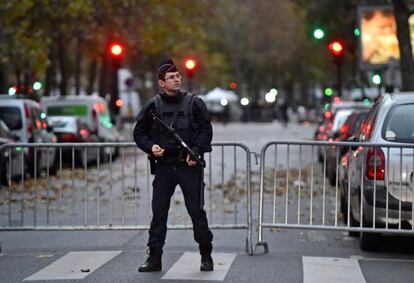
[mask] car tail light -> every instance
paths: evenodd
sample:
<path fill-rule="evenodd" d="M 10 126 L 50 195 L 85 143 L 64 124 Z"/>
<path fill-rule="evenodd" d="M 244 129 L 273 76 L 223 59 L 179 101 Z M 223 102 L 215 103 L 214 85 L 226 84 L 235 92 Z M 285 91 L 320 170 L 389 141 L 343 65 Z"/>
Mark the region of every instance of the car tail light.
<path fill-rule="evenodd" d="M 383 151 L 379 148 L 369 148 L 367 153 L 366 166 L 366 175 L 368 179 L 373 180 L 373 179 L 380 180 L 384 180 L 385 170 L 385 157 Z"/>
<path fill-rule="evenodd" d="M 344 155 L 341 160 L 341 165 L 345 168 L 349 167 L 348 166 L 349 160 L 350 155 L 349 157 L 349 153 L 348 153 L 344 154 Z"/>
<path fill-rule="evenodd" d="M 348 133 L 350 129 L 349 124 L 345 123 L 340 129 L 340 138 L 341 140 L 345 140 L 347 139 L 349 135 Z"/>
<path fill-rule="evenodd" d="M 84 141 L 88 139 L 90 134 L 88 129 L 83 128 L 79 130 L 81 131 L 79 132 L 81 137 Z"/>
<path fill-rule="evenodd" d="M 74 134 L 70 133 L 66 133 L 61 135 L 60 134 L 59 140 L 62 142 L 74 142 L 78 141 L 78 137 Z"/>

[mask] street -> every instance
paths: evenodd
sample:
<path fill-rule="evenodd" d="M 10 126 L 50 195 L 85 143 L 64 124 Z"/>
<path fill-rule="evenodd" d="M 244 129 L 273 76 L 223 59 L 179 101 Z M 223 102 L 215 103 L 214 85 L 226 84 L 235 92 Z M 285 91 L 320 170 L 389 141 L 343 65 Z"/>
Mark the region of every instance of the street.
<path fill-rule="evenodd" d="M 358 238 L 350 237 L 347 232 L 334 231 L 264 228 L 263 237 L 269 248 L 269 253 L 264 254 L 262 245 L 255 248 L 253 257 L 245 252 L 246 231 L 233 229 L 214 229 L 214 247 L 215 271 L 211 274 L 200 274 L 196 245 L 192 238 L 191 230 L 169 230 L 163 258 L 163 272 L 144 274 L 137 272 L 137 267 L 145 258 L 147 235 L 149 192 L 146 177 L 138 178 L 138 185 L 134 185 L 134 149 L 130 148 L 114 162 L 112 171 L 107 163 L 99 169 L 92 165 L 87 174 L 88 190 L 84 191 L 85 172 L 80 168 L 75 169 L 76 185 L 72 187 L 71 167 L 67 168 L 63 177 L 53 177 L 56 188 L 38 192 L 44 201 L 38 203 L 36 219 L 38 225 L 105 225 L 109 223 L 116 225 L 141 225 L 143 230 L 112 231 L 0 231 L 0 282 L 20 282 L 24 280 L 53 280 L 47 282 L 59 282 L 64 279 L 81 279 L 85 282 L 195 282 L 223 281 L 222 282 L 407 282 L 414 276 L 411 266 L 414 261 L 414 247 L 411 236 L 388 236 L 378 239 L 378 251 L 369 253 L 360 251 Z M 218 147 L 212 158 L 213 169 L 210 174 L 206 168 L 206 210 L 211 224 L 240 224 L 246 221 L 246 211 L 245 192 L 238 190 L 232 197 L 223 184 L 234 179 L 243 188 L 245 160 L 242 152 L 237 151 L 236 178 L 232 162 L 231 150 L 221 153 Z M 253 152 L 258 153 L 267 142 L 281 139 L 298 140 L 311 140 L 315 125 L 291 123 L 286 127 L 276 121 L 271 123 L 243 123 L 213 124 L 214 142 L 235 142 L 244 144 Z M 12 194 L 11 213 L 12 226 L 33 225 L 33 190 L 26 193 L 23 202 L 18 190 L 22 188 L 18 186 Z M 257 241 L 258 201 L 259 183 L 257 177 L 260 163 L 252 153 L 252 190 L 253 246 Z M 181 192 L 177 189 L 173 202 L 170 223 L 190 223 L 184 208 Z M 146 156 L 140 152 L 137 156 L 138 176 L 146 176 Z M 7 225 L 9 208 L 5 200 L 0 206 L 0 225 Z M 272 205 L 272 188 L 266 187 L 265 204 Z M 301 158 L 297 153 L 288 159 L 293 167 Z M 326 197 L 330 201 L 335 198 L 334 191 L 327 187 Z M 264 209 L 264 219 L 272 218 L 272 209 Z M 114 186 L 107 185 L 108 173 L 113 174 Z M 327 220 L 331 221 L 332 207 L 327 209 Z M 294 203 L 295 197 L 293 193 L 288 195 L 289 203 Z M 320 196 L 321 187 L 315 185 L 316 196 Z M 1 191 L 2 199 L 8 199 L 8 192 Z M 303 210 L 302 219 L 309 219 L 307 211 Z M 221 169 L 221 156 L 225 159 L 225 169 Z M 130 127 L 125 127 L 124 136 L 128 136 Z M 322 207 L 316 207 L 314 213 L 318 215 Z M 303 165 L 309 164 L 309 158 L 303 159 Z M 281 156 L 279 164 L 283 164 L 286 157 Z M 286 192 L 279 192 L 283 200 Z M 302 156 L 309 156 L 309 152 L 304 152 Z M 211 175 L 212 185 L 208 180 Z M 22 206 L 26 211 L 21 213 Z"/>

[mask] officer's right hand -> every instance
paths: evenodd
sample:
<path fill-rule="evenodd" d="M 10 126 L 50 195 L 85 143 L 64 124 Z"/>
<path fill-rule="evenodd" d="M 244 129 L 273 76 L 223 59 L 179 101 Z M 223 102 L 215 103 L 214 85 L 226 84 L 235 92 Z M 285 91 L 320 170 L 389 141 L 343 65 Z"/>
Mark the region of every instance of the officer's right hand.
<path fill-rule="evenodd" d="M 165 150 L 166 149 L 162 149 L 159 145 L 155 144 L 151 147 L 153 148 L 151 149 L 154 156 L 159 157 L 161 157 L 163 154 Z"/>

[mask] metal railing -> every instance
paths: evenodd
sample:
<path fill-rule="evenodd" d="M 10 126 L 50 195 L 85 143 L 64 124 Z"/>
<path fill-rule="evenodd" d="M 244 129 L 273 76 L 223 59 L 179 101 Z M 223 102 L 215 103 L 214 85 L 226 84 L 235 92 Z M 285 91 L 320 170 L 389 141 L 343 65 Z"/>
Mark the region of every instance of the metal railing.
<path fill-rule="evenodd" d="M 261 151 L 259 208 L 258 221 L 258 241 L 255 247 L 262 246 L 267 254 L 268 246 L 264 239 L 263 232 L 264 228 L 286 228 L 347 231 L 351 234 L 360 234 L 361 245 L 368 245 L 368 237 L 374 233 L 414 234 L 414 181 L 414 144 L 383 144 L 340 142 L 274 141 L 266 144 Z"/>
<path fill-rule="evenodd" d="M 58 143 L 54 144 L 34 143 L 23 143 L 7 144 L 0 147 L 0 153 L 3 159 L 0 168 L 2 185 L 0 189 L 0 230 L 118 230 L 133 229 L 148 230 L 151 217 L 151 203 L 152 181 L 147 156 L 131 142 L 115 143 Z M 249 150 L 244 144 L 226 142 L 212 144 L 214 150 L 204 156 L 206 161 L 205 176 L 205 207 L 211 229 L 246 229 L 246 252 L 252 255 L 251 163 Z M 191 221 L 186 212 L 181 191 L 177 189 L 172 199 L 168 224 L 169 229 L 192 229 Z"/>

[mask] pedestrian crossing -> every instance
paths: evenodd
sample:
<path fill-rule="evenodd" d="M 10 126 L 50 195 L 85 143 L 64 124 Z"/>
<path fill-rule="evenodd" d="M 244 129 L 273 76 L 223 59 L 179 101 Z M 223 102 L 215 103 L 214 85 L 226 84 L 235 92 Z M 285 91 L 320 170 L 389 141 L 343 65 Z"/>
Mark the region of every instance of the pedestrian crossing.
<path fill-rule="evenodd" d="M 100 269 L 111 268 L 111 264 L 115 264 L 121 260 L 120 255 L 124 252 L 120 250 L 114 250 L 110 251 L 72 251 L 53 261 L 46 266 L 23 279 L 23 281 L 69 280 L 79 280 L 84 279 L 93 274 Z M 302 256 L 301 259 L 303 275 L 303 283 L 326 283 L 330 282 L 343 283 L 365 283 L 367 282 L 360 267 L 360 260 L 368 261 L 373 260 L 391 261 L 394 259 L 375 259 L 363 258 L 359 256 L 352 256 L 348 258 L 322 257 Z M 176 280 L 211 281 L 222 282 L 227 279 L 231 279 L 229 273 L 236 263 L 237 253 L 212 253 L 215 264 L 214 272 L 203 272 L 199 271 L 200 255 L 195 252 L 183 252 L 172 264 L 170 263 L 168 268 L 157 274 L 152 274 L 157 276 L 159 282 L 167 282 L 170 280 Z M 138 273 L 135 268 L 129 271 L 137 278 L 149 275 Z M 254 257 L 249 257 L 249 261 L 254 261 Z M 414 260 L 401 260 L 404 262 L 411 262 Z M 254 272 L 253 268 L 250 272 Z M 235 268 L 237 271 L 237 264 Z"/>
<path fill-rule="evenodd" d="M 351 282 L 356 283 L 364 283 L 366 282 L 359 266 L 358 260 L 354 258 L 343 258 L 321 257 L 309 257 L 305 256 L 302 257 L 304 278 L 304 283 L 329 283 L 333 282 L 340 283 L 347 283 Z"/>
<path fill-rule="evenodd" d="M 77 251 L 70 252 L 50 264 L 42 269 L 24 279 L 23 281 L 63 280 L 76 280 L 83 279 L 90 275 L 108 262 L 115 259 L 123 251 Z M 199 271 L 200 255 L 194 252 L 185 252 L 164 275 L 160 280 L 191 280 L 214 281 L 223 281 L 228 273 L 233 262 L 236 257 L 236 253 L 212 253 L 215 264 L 214 272 L 203 272 Z"/>
<path fill-rule="evenodd" d="M 213 253 L 212 256 L 214 260 L 215 266 L 213 272 L 200 272 L 198 263 L 200 260 L 200 254 L 193 252 L 186 252 L 175 263 L 161 279 L 179 280 L 181 279 L 194 280 L 217 281 L 223 281 L 231 266 L 237 254 L 221 253 Z"/>
<path fill-rule="evenodd" d="M 84 251 L 80 252 L 70 252 L 34 274 L 24 279 L 24 281 L 53 280 L 83 279 L 101 266 L 121 253 L 121 251 Z"/>

